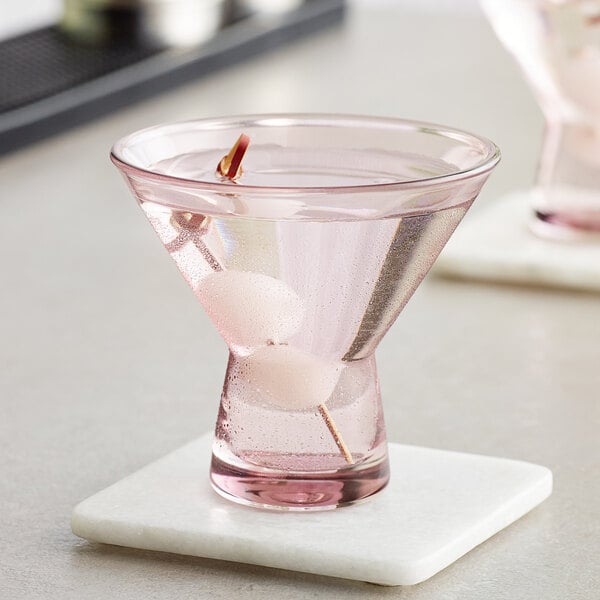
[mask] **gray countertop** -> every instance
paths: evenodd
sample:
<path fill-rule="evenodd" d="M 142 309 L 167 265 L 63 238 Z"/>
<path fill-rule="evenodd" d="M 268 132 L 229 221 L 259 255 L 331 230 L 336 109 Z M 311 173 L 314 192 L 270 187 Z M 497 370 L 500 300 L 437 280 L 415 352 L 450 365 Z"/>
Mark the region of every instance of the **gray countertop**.
<path fill-rule="evenodd" d="M 158 122 L 230 113 L 301 111 L 367 113 L 427 120 L 469 129 L 495 139 L 505 156 L 477 203 L 481 205 L 532 180 L 543 122 L 518 72 L 480 17 L 435 16 L 363 10 L 352 12 L 344 25 L 253 60 L 0 160 L 0 236 L 3 286 L 0 298 L 0 507 L 0 597 L 9 599 L 122 598 L 247 598 L 560 599 L 591 599 L 600 596 L 600 445 L 600 298 L 594 295 L 427 279 L 380 346 L 378 355 L 389 440 L 521 459 L 549 466 L 555 474 L 555 493 L 543 505 L 430 580 L 413 588 L 381 588 L 373 585 L 229 563 L 89 544 L 70 534 L 70 510 L 80 500 L 213 427 L 227 351 L 108 160 L 110 143 L 128 132 Z"/>

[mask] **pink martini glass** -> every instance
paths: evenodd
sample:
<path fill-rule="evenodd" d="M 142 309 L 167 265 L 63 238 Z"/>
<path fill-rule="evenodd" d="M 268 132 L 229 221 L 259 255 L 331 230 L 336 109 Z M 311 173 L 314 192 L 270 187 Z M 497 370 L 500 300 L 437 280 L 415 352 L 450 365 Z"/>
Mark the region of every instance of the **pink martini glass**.
<path fill-rule="evenodd" d="M 230 353 L 216 426 L 210 475 L 213 488 L 226 498 L 257 507 L 290 510 L 322 510 L 355 503 L 383 489 L 389 477 L 385 430 L 374 351 L 433 263 L 500 158 L 497 147 L 486 139 L 445 127 L 392 119 L 310 115 L 269 115 L 193 121 L 145 129 L 118 141 L 111 155 L 159 237 L 228 346 Z M 242 132 L 252 139 L 243 162 L 243 174 L 235 184 L 216 175 L 215 168 Z"/>
<path fill-rule="evenodd" d="M 484 9 L 499 38 L 519 63 L 536 97 L 545 117 L 546 127 L 536 183 L 530 194 L 533 209 L 532 230 L 541 236 L 562 239 L 600 240 L 600 0 L 481 0 Z"/>

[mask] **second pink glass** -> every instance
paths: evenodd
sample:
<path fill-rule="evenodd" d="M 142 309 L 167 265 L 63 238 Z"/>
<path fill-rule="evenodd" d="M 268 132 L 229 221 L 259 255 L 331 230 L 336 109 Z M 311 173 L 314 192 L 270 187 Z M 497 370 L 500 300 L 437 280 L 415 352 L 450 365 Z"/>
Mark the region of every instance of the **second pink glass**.
<path fill-rule="evenodd" d="M 531 222 L 533 231 L 545 237 L 564 239 L 600 240 L 600 0 L 481 0 L 484 9 L 498 36 L 519 62 L 545 116 L 546 127 L 536 184 L 530 194 L 534 216 Z"/>
<path fill-rule="evenodd" d="M 498 161 L 498 149 L 487 140 L 452 129 L 397 120 L 335 116 L 277 115 L 197 121 L 156 127 L 133 134 L 114 145 L 112 156 L 158 235 L 231 351 L 217 420 L 210 478 L 216 491 L 227 498 L 253 506 L 291 510 L 320 510 L 354 503 L 381 491 L 389 477 L 385 429 L 374 353 L 379 342 L 414 292 Z M 242 132 L 252 139 L 238 183 L 220 179 L 214 169 Z"/>

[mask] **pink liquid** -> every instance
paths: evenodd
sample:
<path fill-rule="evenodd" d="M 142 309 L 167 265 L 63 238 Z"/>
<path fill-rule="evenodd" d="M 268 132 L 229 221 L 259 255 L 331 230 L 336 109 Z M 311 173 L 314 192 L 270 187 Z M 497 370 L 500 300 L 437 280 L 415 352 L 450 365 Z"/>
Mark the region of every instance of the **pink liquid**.
<path fill-rule="evenodd" d="M 330 508 L 362 500 L 384 487 L 389 477 L 385 432 L 374 353 L 376 347 L 423 278 L 473 200 L 452 207 L 408 217 L 357 221 L 329 220 L 325 221 L 269 220 L 204 215 L 170 208 L 171 200 L 167 197 L 140 204 L 166 248 L 231 350 L 216 427 L 211 477 L 214 488 L 220 493 L 239 502 L 273 508 L 308 510 Z M 334 185 L 374 178 L 371 168 L 341 174 L 326 169 L 280 174 L 276 167 L 267 173 L 254 172 L 250 160 L 244 175 L 246 185 L 270 183 L 282 177 L 290 185 Z M 206 158 L 186 155 L 156 166 L 155 170 L 202 179 L 210 175 L 193 170 L 192 165 L 205 164 Z M 405 160 L 408 179 L 411 169 L 439 173 L 449 170 L 449 166 L 412 157 Z M 384 169 L 377 176 L 381 182 L 391 178 Z M 329 411 L 330 423 L 323 417 L 322 405 Z M 400 170 L 395 156 L 394 171 Z"/>

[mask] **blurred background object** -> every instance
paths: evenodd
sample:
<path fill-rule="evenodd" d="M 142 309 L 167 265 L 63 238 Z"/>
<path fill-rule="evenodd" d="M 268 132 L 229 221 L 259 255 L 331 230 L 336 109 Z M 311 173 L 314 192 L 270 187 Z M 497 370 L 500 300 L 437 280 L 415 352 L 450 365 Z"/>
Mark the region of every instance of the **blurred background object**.
<path fill-rule="evenodd" d="M 231 4 L 228 0 L 64 0 L 64 9 L 59 28 L 74 40 L 84 44 L 137 43 L 150 46 L 162 47 L 177 46 L 191 46 L 205 42 L 217 33 L 224 25 L 229 17 L 228 10 Z"/>
<path fill-rule="evenodd" d="M 541 152 L 537 181 L 530 195 L 535 217 L 532 221 L 532 229 L 542 236 L 573 239 L 579 234 L 587 237 L 590 232 L 600 233 L 600 0 L 482 0 L 482 5 L 499 38 L 518 61 L 546 119 L 544 142 Z"/>
<path fill-rule="evenodd" d="M 238 0 L 239 4 L 252 12 L 260 12 L 270 14 L 274 14 L 298 8 L 302 4 L 303 0 Z"/>
<path fill-rule="evenodd" d="M 344 12 L 345 0 L 277 0 L 261 2 L 257 0 L 65 0 L 62 10 L 48 4 L 34 20 L 9 18 L 0 35 L 22 31 L 0 43 L 0 153 L 9 151 L 204 75 L 340 21 Z M 47 19 L 52 23 L 23 32 L 24 23 L 41 25 Z"/>
<path fill-rule="evenodd" d="M 12 2 L 7 6 L 3 6 L 2 18 L 0 22 L 0 40 L 15 36 L 33 29 L 54 24 L 60 20 L 63 13 L 63 0 L 29 0 L 25 2 Z M 393 9 L 401 4 L 403 9 L 412 6 L 421 11 L 463 13 L 473 13 L 478 11 L 478 0 L 352 0 L 353 4 L 369 7 L 387 6 Z M 268 9 L 273 6 L 281 7 L 292 4 L 299 5 L 299 0 L 236 0 L 241 2 L 251 3 Z"/>
<path fill-rule="evenodd" d="M 544 118 L 544 133 L 535 134 L 541 146 L 535 153 L 537 168 L 531 167 L 532 182 L 524 185 L 515 179 L 507 193 L 499 195 L 499 201 L 470 220 L 466 220 L 446 247 L 436 264 L 437 272 L 454 277 L 517 284 L 551 286 L 579 290 L 600 291 L 600 0 L 481 0 L 482 7 L 502 44 L 515 58 Z M 496 101 L 501 109 L 496 112 L 498 120 L 506 124 L 519 119 L 509 107 L 515 90 L 497 85 Z"/>

